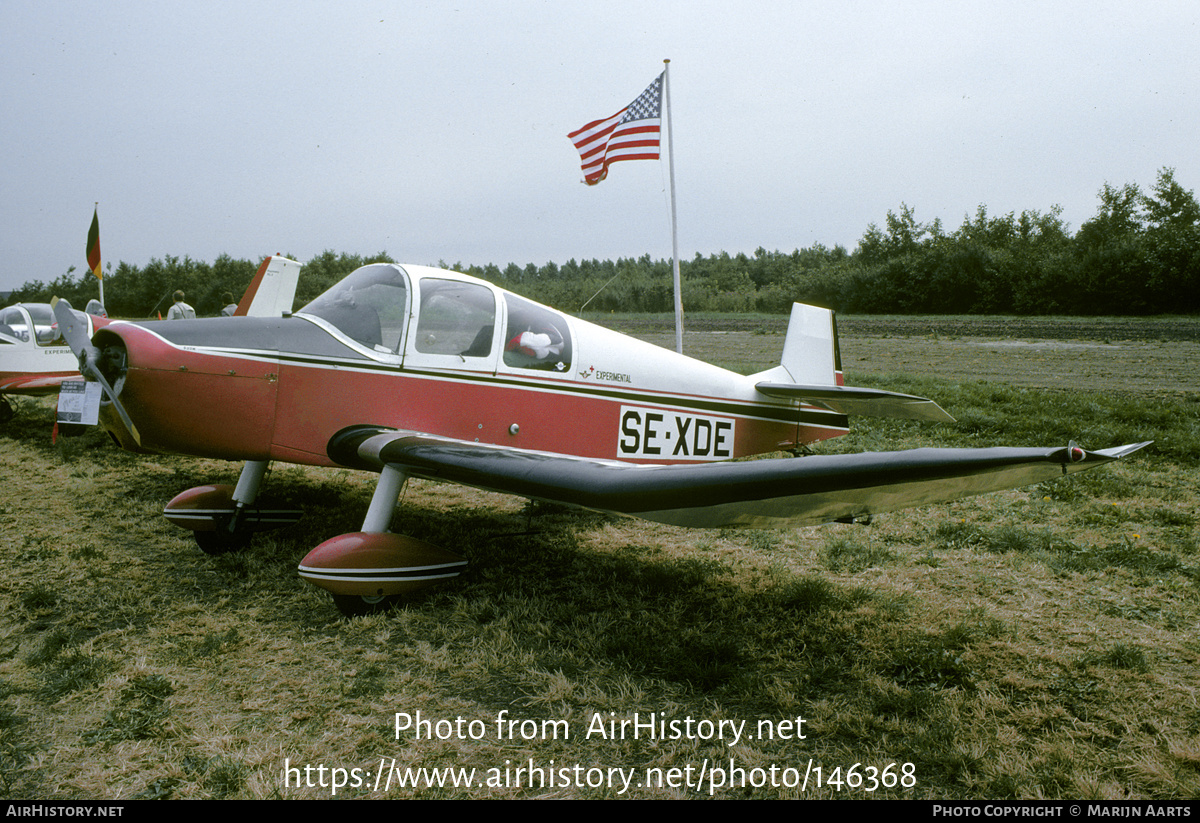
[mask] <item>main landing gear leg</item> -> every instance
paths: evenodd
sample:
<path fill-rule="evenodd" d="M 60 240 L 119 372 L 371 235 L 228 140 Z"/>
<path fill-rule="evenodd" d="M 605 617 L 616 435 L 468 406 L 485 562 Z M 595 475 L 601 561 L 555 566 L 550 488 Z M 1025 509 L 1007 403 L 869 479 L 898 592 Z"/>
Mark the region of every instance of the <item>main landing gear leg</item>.
<path fill-rule="evenodd" d="M 299 566 L 300 575 L 309 582 L 330 592 L 338 609 L 346 616 L 357 616 L 386 610 L 408 593 L 432 584 L 457 577 L 466 565 L 465 558 L 417 539 L 388 532 L 399 495 L 408 476 L 401 470 L 387 465 L 382 472 L 360 532 L 340 535 L 324 542 L 307 555 Z"/>
<path fill-rule="evenodd" d="M 383 469 L 364 520 L 362 529 L 363 533 L 384 533 L 388 531 L 400 494 L 407 479 L 407 474 L 389 465 Z"/>
<path fill-rule="evenodd" d="M 408 475 L 389 465 L 383 469 L 363 523 L 362 532 L 366 534 L 383 534 L 388 532 L 402 490 Z M 333 593 L 332 598 L 339 611 L 345 616 L 357 616 L 385 611 L 401 601 L 402 596 L 398 594 L 380 594 L 362 595 Z"/>
<path fill-rule="evenodd" d="M 258 496 L 259 491 L 269 465 L 269 461 L 246 461 L 239 477 L 232 499 L 235 505 L 235 511 L 229 527 L 229 531 L 236 531 L 245 508 L 254 503 Z"/>

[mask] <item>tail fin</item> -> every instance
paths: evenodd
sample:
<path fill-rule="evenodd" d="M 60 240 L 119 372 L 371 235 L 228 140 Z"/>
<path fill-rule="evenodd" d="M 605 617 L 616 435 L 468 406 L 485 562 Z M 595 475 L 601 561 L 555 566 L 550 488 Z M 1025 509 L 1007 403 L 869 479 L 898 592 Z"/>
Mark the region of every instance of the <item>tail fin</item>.
<path fill-rule="evenodd" d="M 820 385 L 841 385 L 843 381 L 834 311 L 804 304 L 794 303 L 785 340 L 781 364 L 794 383 Z"/>
<path fill-rule="evenodd" d="M 233 316 L 277 317 L 292 311 L 300 271 L 302 267 L 300 263 L 278 255 L 264 259 Z"/>
<path fill-rule="evenodd" d="M 844 386 L 834 313 L 827 309 L 797 303 L 793 306 L 780 366 L 752 376 L 759 392 L 768 396 L 798 400 L 843 414 L 852 415 L 922 420 L 934 422 L 953 422 L 953 418 L 932 401 L 919 397 L 873 389 Z"/>

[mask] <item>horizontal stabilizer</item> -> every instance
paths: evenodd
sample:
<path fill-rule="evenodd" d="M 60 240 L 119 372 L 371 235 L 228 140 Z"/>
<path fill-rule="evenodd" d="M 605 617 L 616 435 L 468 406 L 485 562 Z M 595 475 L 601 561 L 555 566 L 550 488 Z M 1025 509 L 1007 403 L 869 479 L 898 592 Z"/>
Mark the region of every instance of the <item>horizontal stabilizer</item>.
<path fill-rule="evenodd" d="M 870 417 L 909 419 L 933 422 L 954 422 L 954 418 L 933 401 L 920 397 L 874 389 L 843 386 L 815 385 L 803 385 L 767 382 L 761 382 L 755 385 L 759 392 L 771 397 L 794 399 L 843 414 Z"/>
<path fill-rule="evenodd" d="M 1111 462 L 1147 444 L 1139 444 L 1093 453 L 1073 445 L 1055 448 L 924 449 L 894 452 L 814 456 L 686 465 L 636 465 L 500 447 L 411 432 L 363 427 L 344 431 L 331 441 L 328 454 L 337 462 L 351 467 L 378 470 L 390 465 L 406 474 L 688 527 L 789 527 L 865 517 L 878 513 L 1043 482 L 1071 472 Z"/>

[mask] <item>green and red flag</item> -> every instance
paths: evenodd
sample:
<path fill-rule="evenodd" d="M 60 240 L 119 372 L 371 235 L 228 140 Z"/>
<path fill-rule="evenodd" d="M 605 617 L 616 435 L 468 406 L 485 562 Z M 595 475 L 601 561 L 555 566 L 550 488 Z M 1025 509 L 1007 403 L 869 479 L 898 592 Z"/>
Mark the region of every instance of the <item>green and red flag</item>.
<path fill-rule="evenodd" d="M 96 210 L 88 233 L 86 252 L 88 265 L 93 273 L 98 279 L 102 279 L 101 262 L 101 256 L 99 240 L 99 233 L 98 210 Z"/>

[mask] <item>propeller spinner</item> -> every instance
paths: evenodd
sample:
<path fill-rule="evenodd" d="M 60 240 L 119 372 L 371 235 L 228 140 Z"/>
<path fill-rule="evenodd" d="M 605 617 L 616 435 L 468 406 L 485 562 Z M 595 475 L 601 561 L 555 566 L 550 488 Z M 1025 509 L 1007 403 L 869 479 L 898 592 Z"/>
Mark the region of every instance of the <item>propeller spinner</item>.
<path fill-rule="evenodd" d="M 100 351 L 88 338 L 86 321 L 73 309 L 67 300 L 54 297 L 51 302 L 56 321 L 61 334 L 79 361 L 81 374 L 87 379 L 93 379 L 100 383 L 105 393 L 135 441 L 140 446 L 141 440 L 139 432 L 118 398 L 116 393 L 99 368 Z"/>

